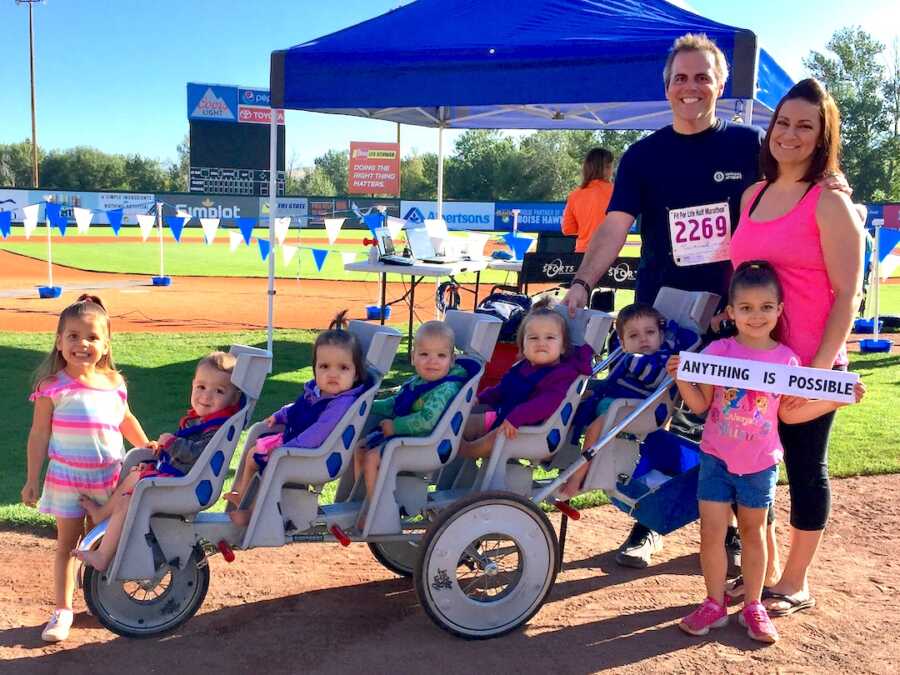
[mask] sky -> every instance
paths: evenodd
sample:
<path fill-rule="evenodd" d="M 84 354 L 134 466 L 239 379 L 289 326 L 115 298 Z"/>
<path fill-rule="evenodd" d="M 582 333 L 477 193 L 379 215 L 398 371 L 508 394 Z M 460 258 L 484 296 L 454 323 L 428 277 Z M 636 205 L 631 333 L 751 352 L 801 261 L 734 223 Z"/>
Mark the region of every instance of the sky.
<path fill-rule="evenodd" d="M 45 149 L 63 149 L 85 144 L 110 153 L 139 154 L 169 161 L 176 157 L 176 146 L 187 134 L 186 83 L 190 81 L 267 88 L 270 53 L 369 19 L 407 2 L 399 0 L 154 0 L 47 0 L 34 6 L 38 144 Z M 812 50 L 823 51 L 834 30 L 856 24 L 889 46 L 900 34 L 900 4 L 895 0 L 865 0 L 851 4 L 843 0 L 755 0 L 737 3 L 730 0 L 678 0 L 677 4 L 717 21 L 753 30 L 762 44 L 795 80 L 807 75 L 801 61 Z M 0 144 L 31 139 L 28 48 L 28 8 L 11 0 L 0 0 L 0 31 L 4 48 L 0 71 Z M 396 124 L 352 117 L 287 111 L 287 158 L 302 167 L 331 148 L 346 149 L 351 140 L 395 141 Z M 437 130 L 404 126 L 401 132 L 402 153 L 437 151 Z M 451 148 L 458 131 L 445 134 L 446 147 Z"/>

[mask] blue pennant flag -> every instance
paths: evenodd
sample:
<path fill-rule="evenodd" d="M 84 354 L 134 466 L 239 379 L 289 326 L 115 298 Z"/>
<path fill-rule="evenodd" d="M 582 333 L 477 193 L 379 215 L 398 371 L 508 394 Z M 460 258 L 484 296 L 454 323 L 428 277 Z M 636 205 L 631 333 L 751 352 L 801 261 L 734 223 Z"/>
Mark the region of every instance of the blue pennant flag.
<path fill-rule="evenodd" d="M 385 217 L 380 212 L 374 211 L 362 217 L 367 227 L 374 233 L 376 229 L 385 226 Z"/>
<path fill-rule="evenodd" d="M 900 242 L 900 230 L 881 227 L 879 234 L 879 249 L 878 256 L 879 262 L 884 262 L 887 257 L 891 254 L 893 250 Z"/>
<path fill-rule="evenodd" d="M 2 211 L 0 214 L 0 234 L 4 240 L 9 236 L 11 229 L 11 223 L 12 211 Z"/>
<path fill-rule="evenodd" d="M 106 212 L 110 224 L 115 235 L 117 237 L 122 224 L 123 214 L 123 209 L 114 209 Z"/>
<path fill-rule="evenodd" d="M 176 242 L 180 242 L 181 237 L 184 225 L 186 219 L 181 216 L 165 216 L 166 223 L 170 229 Z"/>
<path fill-rule="evenodd" d="M 270 241 L 266 239 L 257 239 L 260 254 L 263 261 L 267 259 L 270 253 L 271 247 Z"/>
<path fill-rule="evenodd" d="M 326 258 L 329 252 L 327 249 L 318 249 L 312 248 L 311 251 L 316 265 L 317 271 L 321 272 Z"/>
<path fill-rule="evenodd" d="M 244 240 L 245 244 L 249 246 L 251 242 L 251 238 L 253 229 L 256 224 L 256 219 L 249 217 L 242 218 L 238 218 L 236 221 Z"/>
<path fill-rule="evenodd" d="M 65 236 L 67 221 L 67 219 L 61 215 L 61 205 L 53 202 L 45 202 L 45 217 L 51 224 L 53 226 L 58 228 L 62 236 Z"/>
<path fill-rule="evenodd" d="M 519 237 L 511 233 L 503 235 L 504 240 L 513 252 L 514 259 L 518 260 L 522 260 L 524 255 L 532 243 L 532 239 L 525 237 Z"/>

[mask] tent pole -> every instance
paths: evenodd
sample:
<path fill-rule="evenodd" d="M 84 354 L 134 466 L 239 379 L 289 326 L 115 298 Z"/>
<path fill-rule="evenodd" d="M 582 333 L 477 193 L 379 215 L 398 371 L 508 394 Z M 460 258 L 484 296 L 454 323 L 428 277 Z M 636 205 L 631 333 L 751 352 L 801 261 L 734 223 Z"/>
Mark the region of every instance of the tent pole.
<path fill-rule="evenodd" d="M 437 219 L 443 219 L 443 172 L 444 164 L 443 141 L 443 130 L 444 126 L 443 113 L 443 107 L 439 107 L 439 111 L 438 142 L 437 190 Z"/>
<path fill-rule="evenodd" d="M 874 308 L 873 335 L 874 341 L 878 341 L 880 337 L 879 331 L 880 311 L 879 303 L 880 285 L 880 240 L 881 222 L 875 222 L 874 250 L 874 258 L 872 262 L 874 277 Z"/>
<path fill-rule="evenodd" d="M 273 321 L 275 292 L 274 273 L 274 261 L 275 257 L 274 246 L 274 221 L 277 215 L 277 109 L 272 108 L 270 122 L 270 142 L 269 211 L 268 238 L 270 246 L 268 261 L 267 320 L 267 349 L 270 355 L 273 356 Z"/>
<path fill-rule="evenodd" d="M 746 113 L 744 123 L 749 126 L 753 125 L 752 119 L 754 103 L 753 97 L 747 100 Z"/>

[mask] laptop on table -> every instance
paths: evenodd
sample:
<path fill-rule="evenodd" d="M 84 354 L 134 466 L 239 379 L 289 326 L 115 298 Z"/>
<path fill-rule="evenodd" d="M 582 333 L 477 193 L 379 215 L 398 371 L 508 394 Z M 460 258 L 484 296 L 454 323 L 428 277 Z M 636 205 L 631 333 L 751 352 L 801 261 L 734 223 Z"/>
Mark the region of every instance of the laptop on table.
<path fill-rule="evenodd" d="M 412 256 L 417 260 L 428 263 L 448 263 L 457 262 L 460 258 L 451 256 L 438 255 L 434 248 L 431 237 L 425 227 L 409 227 L 409 224 L 405 230 L 407 240 Z"/>
<path fill-rule="evenodd" d="M 379 254 L 379 262 L 390 264 L 403 265 L 413 265 L 415 261 L 411 258 L 397 254 L 391 235 L 386 227 L 380 227 L 373 230 L 374 235 Z"/>

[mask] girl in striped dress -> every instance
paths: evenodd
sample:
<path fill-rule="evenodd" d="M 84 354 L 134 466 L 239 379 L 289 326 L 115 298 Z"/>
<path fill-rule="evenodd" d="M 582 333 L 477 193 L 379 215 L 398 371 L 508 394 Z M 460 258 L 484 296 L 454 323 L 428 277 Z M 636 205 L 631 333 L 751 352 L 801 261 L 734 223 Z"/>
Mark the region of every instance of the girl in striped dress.
<path fill-rule="evenodd" d="M 27 444 L 27 479 L 20 495 L 26 505 L 38 504 L 39 511 L 56 516 L 57 544 L 54 560 L 55 609 L 41 636 L 46 642 L 66 640 L 73 618 L 74 562 L 70 554 L 85 530 L 85 511 L 79 503 L 79 496 L 86 495 L 100 503 L 107 501 L 115 487 L 124 453 L 123 436 L 135 446 L 148 446 L 149 440 L 128 406 L 124 380 L 115 368 L 111 352 L 109 317 L 100 299 L 95 296 L 83 295 L 60 314 L 53 348 L 35 375 L 36 388 L 30 398 L 35 404 L 32 426 Z M 49 458 L 43 489 L 39 489 L 39 479 L 45 458 Z"/>

